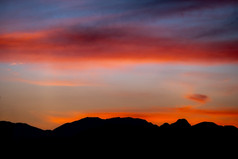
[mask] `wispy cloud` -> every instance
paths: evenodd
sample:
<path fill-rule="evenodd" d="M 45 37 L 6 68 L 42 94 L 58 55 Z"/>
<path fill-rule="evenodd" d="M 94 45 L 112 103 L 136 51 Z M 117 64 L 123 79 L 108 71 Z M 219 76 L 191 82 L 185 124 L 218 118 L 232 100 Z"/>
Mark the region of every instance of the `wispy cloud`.
<path fill-rule="evenodd" d="M 59 0 L 47 2 L 45 0 L 33 1 L 23 0 L 21 4 L 15 3 L 15 1 L 4 1 L 0 7 L 1 11 L 0 22 L 0 30 L 6 30 L 0 34 L 0 62 L 40 62 L 44 61 L 48 62 L 77 61 L 87 60 L 140 61 L 168 62 L 197 63 L 238 63 L 237 31 L 237 15 L 235 10 L 238 4 L 235 0 L 223 0 L 219 1 L 211 0 L 206 1 L 192 0 L 143 0 L 115 1 L 103 0 L 99 2 L 94 0 L 84 1 L 63 1 Z"/>
<path fill-rule="evenodd" d="M 238 110 L 233 108 L 228 108 L 212 109 L 199 109 L 192 106 L 186 106 L 182 107 L 174 108 L 175 111 L 182 113 L 186 113 L 197 114 L 213 116 L 229 116 L 238 117 Z"/>
<path fill-rule="evenodd" d="M 129 29 L 113 27 L 111 28 L 79 28 L 72 30 L 65 29 L 51 30 L 29 33 L 20 33 L 8 35 L 2 35 L 0 38 L 0 49 L 1 47 L 0 56 L 2 62 L 12 62 L 16 61 L 29 62 L 56 62 L 63 61 L 68 62 L 72 61 L 93 60 L 112 60 L 116 61 L 127 60 L 133 61 L 176 62 L 220 62 L 224 63 L 229 62 L 238 62 L 237 48 L 236 41 L 216 42 L 207 43 L 195 42 L 189 45 L 182 39 L 154 36 L 150 33 L 144 35 L 137 30 L 135 31 Z"/>

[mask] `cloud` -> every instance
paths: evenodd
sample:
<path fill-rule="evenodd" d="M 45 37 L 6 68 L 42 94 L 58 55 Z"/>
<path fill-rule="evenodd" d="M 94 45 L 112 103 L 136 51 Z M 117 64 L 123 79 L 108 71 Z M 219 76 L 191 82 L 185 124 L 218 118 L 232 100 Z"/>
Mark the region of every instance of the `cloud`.
<path fill-rule="evenodd" d="M 198 0 L 132 0 L 122 1 L 118 2 L 109 0 L 102 0 L 105 2 L 96 3 L 97 5 L 93 8 L 96 10 L 103 10 L 108 13 L 112 13 L 116 11 L 119 20 L 123 19 L 124 20 L 143 20 L 147 21 L 148 19 L 165 17 L 170 16 L 179 16 L 184 13 L 189 12 L 200 10 L 208 9 L 227 6 L 237 5 L 238 3 L 237 1 L 233 0 L 223 0 L 219 1 L 215 0 L 202 1 Z M 94 1 L 89 1 L 88 3 L 90 4 L 95 3 Z"/>
<path fill-rule="evenodd" d="M 186 98 L 193 101 L 201 103 L 203 103 L 203 104 L 209 101 L 210 99 L 207 95 L 199 94 L 190 94 L 192 95 L 187 95 Z"/>
<path fill-rule="evenodd" d="M 4 10 L 0 17 L 0 30 L 6 30 L 0 34 L 0 62 L 8 62 L 12 63 L 27 62 L 44 62 L 101 61 L 112 61 L 167 62 L 196 63 L 237 63 L 238 59 L 237 33 L 237 15 L 232 12 L 238 3 L 232 0 L 223 0 L 219 1 L 211 0 L 206 1 L 192 0 L 128 0 L 119 1 L 103 0 L 99 2 L 94 0 L 84 1 L 58 1 L 46 2 L 45 0 L 39 1 L 28 1 L 24 0 L 21 4 L 5 1 L 3 4 Z M 12 15 L 13 10 L 20 13 Z M 180 14 L 184 13 L 190 13 L 184 16 Z M 227 12 L 225 16 L 220 13 Z M 217 18 L 212 18 L 214 14 Z"/>
<path fill-rule="evenodd" d="M 29 33 L 20 33 L 0 35 L 0 56 L 1 62 L 55 62 L 65 61 L 69 62 L 73 61 L 94 60 L 130 61 L 137 61 L 146 62 L 150 61 L 159 62 L 184 62 L 182 63 L 191 62 L 212 62 L 225 63 L 230 62 L 234 63 L 238 62 L 237 45 L 237 41 L 213 42 L 208 43 L 198 42 L 192 42 L 188 45 L 187 41 L 176 37 L 171 38 L 162 36 L 154 36 L 152 31 L 148 31 L 146 35 L 142 32 L 141 33 L 142 28 L 134 29 L 127 27 L 91 27 L 87 28 L 81 27 L 72 29 L 68 28 L 63 28 L 54 30 L 47 30 Z"/>
<path fill-rule="evenodd" d="M 178 112 L 180 113 L 184 113 L 199 114 L 203 115 L 218 116 L 232 116 L 237 117 L 238 115 L 238 110 L 233 108 L 227 108 L 211 109 L 201 109 L 195 108 L 192 106 L 185 106 L 177 108 L 172 108 L 173 110 Z"/>

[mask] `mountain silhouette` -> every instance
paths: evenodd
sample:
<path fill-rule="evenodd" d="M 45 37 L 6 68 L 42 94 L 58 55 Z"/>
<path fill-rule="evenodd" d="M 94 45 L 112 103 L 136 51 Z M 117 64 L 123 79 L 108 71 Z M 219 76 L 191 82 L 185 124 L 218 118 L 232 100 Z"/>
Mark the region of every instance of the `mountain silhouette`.
<path fill-rule="evenodd" d="M 140 136 L 141 137 L 145 136 L 146 133 L 151 132 L 152 132 L 152 128 L 154 130 L 159 127 L 158 126 L 148 122 L 146 120 L 135 118 L 131 118 L 129 117 L 125 118 L 121 118 L 117 117 L 117 118 L 104 119 L 88 117 L 83 119 L 69 123 L 64 124 L 58 127 L 52 131 L 52 137 L 57 140 L 59 138 L 66 138 L 69 140 L 77 140 L 82 142 L 83 141 L 87 140 L 94 141 L 96 140 L 102 142 L 106 141 L 110 142 L 110 140 L 119 142 L 122 138 L 122 140 L 128 139 L 132 140 L 136 140 L 136 138 Z"/>
<path fill-rule="evenodd" d="M 58 127 L 52 131 L 55 136 L 62 137 L 66 137 L 75 136 L 75 135 L 88 130 L 90 129 L 94 129 L 98 128 L 104 124 L 103 119 L 101 119 L 97 117 L 90 117 L 92 118 L 87 117 L 77 121 L 75 121 L 71 123 L 67 123 L 62 125 Z"/>
<path fill-rule="evenodd" d="M 210 122 L 203 122 L 193 125 L 192 125 L 185 119 L 179 119 L 175 122 L 170 124 L 169 123 L 165 123 L 160 126 L 151 123 L 143 119 L 127 117 L 125 118 L 116 117 L 116 118 L 103 119 L 96 117 L 88 117 L 76 121 L 64 124 L 52 130 L 44 130 L 22 123 L 15 123 L 4 121 L 0 121 L 0 141 L 11 146 L 14 145 L 17 149 L 22 148 L 23 150 L 30 149 L 39 150 L 40 152 L 55 149 L 54 153 L 57 154 L 61 151 L 65 151 L 72 153 L 72 150 L 83 152 L 84 149 L 94 152 L 117 151 L 114 153 L 121 153 L 122 149 L 127 150 L 131 153 L 136 153 L 154 150 L 156 151 L 161 150 L 186 151 L 186 149 L 193 149 L 199 145 L 207 149 L 211 148 L 229 147 L 229 145 L 235 145 L 238 141 L 238 129 L 234 126 L 223 126 Z"/>
<path fill-rule="evenodd" d="M 24 123 L 14 123 L 7 121 L 0 121 L 0 137 L 3 138 L 17 139 L 22 138 L 40 138 L 49 137 L 47 138 L 54 137 L 72 137 L 79 136 L 82 134 L 93 132 L 104 133 L 108 132 L 112 133 L 116 133 L 118 130 L 120 133 L 124 132 L 124 134 L 134 131 L 140 131 L 136 133 L 139 133 L 148 131 L 149 132 L 153 131 L 159 134 L 163 130 L 174 132 L 184 130 L 182 131 L 187 131 L 191 132 L 192 131 L 196 132 L 205 131 L 209 131 L 213 130 L 218 132 L 228 132 L 232 131 L 233 132 L 238 133 L 238 128 L 229 125 L 225 126 L 218 125 L 212 122 L 203 122 L 196 124 L 192 126 L 186 119 L 179 119 L 175 122 L 170 124 L 166 123 L 162 124 L 161 126 L 155 125 L 143 119 L 127 117 L 123 118 L 118 117 L 106 119 L 102 119 L 97 117 L 87 117 L 70 123 L 66 123 L 58 127 L 53 130 L 42 130 Z"/>
<path fill-rule="evenodd" d="M 29 125 L 24 123 L 14 123 L 6 121 L 0 121 L 0 138 L 6 139 L 7 138 L 11 139 L 28 138 L 38 138 L 46 136 L 46 131 L 40 129 Z"/>
<path fill-rule="evenodd" d="M 179 119 L 174 123 L 173 123 L 170 125 L 168 126 L 171 128 L 190 128 L 191 126 L 187 120 L 185 119 Z"/>
<path fill-rule="evenodd" d="M 223 128 L 223 127 L 212 122 L 203 122 L 199 123 L 193 126 L 193 128 L 197 128 L 210 129 L 214 129 Z"/>

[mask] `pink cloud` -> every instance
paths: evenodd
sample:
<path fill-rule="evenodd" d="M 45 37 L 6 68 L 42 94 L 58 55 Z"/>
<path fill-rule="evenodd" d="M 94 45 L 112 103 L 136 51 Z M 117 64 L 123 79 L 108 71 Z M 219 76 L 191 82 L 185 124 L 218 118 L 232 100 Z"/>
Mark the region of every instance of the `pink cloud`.
<path fill-rule="evenodd" d="M 30 33 L 15 33 L 0 35 L 0 62 L 9 62 L 13 63 L 26 62 L 68 62 L 91 61 L 121 61 L 144 62 L 169 62 L 198 63 L 234 63 L 238 62 L 237 45 L 237 41 L 215 42 L 211 42 L 203 43 L 205 42 L 192 41 L 188 44 L 185 40 L 178 37 L 173 37 L 153 36 L 152 32 L 145 35 L 140 32 L 144 29 L 134 29 L 127 27 L 122 28 L 114 26 L 110 28 L 78 28 L 74 30 L 70 30 L 65 28 L 39 31 Z"/>

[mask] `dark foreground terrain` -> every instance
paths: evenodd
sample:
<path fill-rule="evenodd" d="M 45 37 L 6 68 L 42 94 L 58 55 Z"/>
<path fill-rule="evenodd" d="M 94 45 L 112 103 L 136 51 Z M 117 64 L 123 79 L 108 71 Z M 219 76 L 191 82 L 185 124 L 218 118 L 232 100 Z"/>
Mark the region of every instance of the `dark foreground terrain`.
<path fill-rule="evenodd" d="M 171 154 L 173 154 L 175 150 L 179 152 L 184 153 L 183 151 L 196 150 L 198 154 L 202 151 L 207 151 L 211 152 L 211 149 L 215 150 L 214 154 L 218 154 L 226 149 L 227 149 L 233 152 L 237 150 L 238 132 L 238 128 L 231 126 L 223 126 L 210 122 L 202 122 L 195 125 L 190 125 L 186 119 L 180 119 L 171 124 L 166 123 L 160 126 L 155 125 L 142 119 L 134 118 L 116 118 L 104 119 L 88 117 L 71 123 L 67 123 L 60 126 L 53 130 L 44 130 L 22 123 L 15 123 L 4 121 L 0 121 L 0 134 L 1 144 L 10 149 L 21 149 L 26 150 L 33 149 L 33 151 L 39 151 L 40 154 L 46 150 L 51 151 L 56 150 L 58 155 L 62 152 L 67 150 L 76 153 L 81 153 L 90 151 L 89 155 L 95 155 L 96 152 L 102 154 L 100 153 L 115 151 L 120 155 L 125 150 L 132 152 L 135 150 L 137 155 L 149 150 L 152 152 L 161 152 L 164 150 L 171 150 Z"/>

